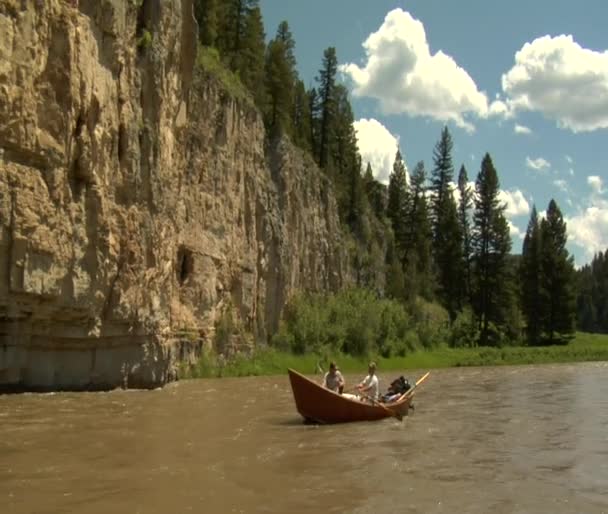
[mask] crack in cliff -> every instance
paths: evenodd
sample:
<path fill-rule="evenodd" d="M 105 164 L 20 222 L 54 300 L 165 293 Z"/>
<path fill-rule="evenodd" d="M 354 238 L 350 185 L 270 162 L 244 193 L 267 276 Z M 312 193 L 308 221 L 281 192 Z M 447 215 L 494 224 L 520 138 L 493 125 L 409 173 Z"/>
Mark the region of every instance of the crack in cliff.
<path fill-rule="evenodd" d="M 108 293 L 104 302 L 101 313 L 101 320 L 108 320 L 108 316 L 114 296 L 115 287 L 119 279 L 123 269 L 126 262 L 126 257 L 122 254 L 117 264 L 117 270 L 110 284 Z"/>
<path fill-rule="evenodd" d="M 14 233 L 16 226 L 16 192 L 14 184 L 9 180 L 9 187 L 11 188 L 10 199 L 10 208 L 8 230 L 7 257 L 6 268 L 7 286 L 7 290 L 10 294 L 11 286 L 11 273 L 14 245 Z"/>

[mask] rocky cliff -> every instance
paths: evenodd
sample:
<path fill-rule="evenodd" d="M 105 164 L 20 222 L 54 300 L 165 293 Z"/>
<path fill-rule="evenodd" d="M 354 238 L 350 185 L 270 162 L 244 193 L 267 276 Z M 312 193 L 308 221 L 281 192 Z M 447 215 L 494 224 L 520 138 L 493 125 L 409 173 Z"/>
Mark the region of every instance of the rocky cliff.
<path fill-rule="evenodd" d="M 261 116 L 247 100 L 235 100 L 196 64 L 196 23 L 192 15 L 192 0 L 0 0 L 0 388 L 51 389 L 87 389 L 117 387 L 154 387 L 174 378 L 179 361 L 195 359 L 205 345 L 212 345 L 216 320 L 230 312 L 254 338 L 262 340 L 275 329 L 286 299 L 297 289 L 336 289 L 346 281 L 346 263 L 335 200 L 329 183 L 311 161 L 285 140 L 267 144 Z"/>

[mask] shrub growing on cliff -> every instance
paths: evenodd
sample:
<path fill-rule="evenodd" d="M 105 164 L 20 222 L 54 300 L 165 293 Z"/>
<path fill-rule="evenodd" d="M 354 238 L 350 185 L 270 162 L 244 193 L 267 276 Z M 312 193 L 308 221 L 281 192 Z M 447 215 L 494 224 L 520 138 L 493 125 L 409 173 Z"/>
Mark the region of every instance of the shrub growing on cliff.
<path fill-rule="evenodd" d="M 153 41 L 153 37 L 150 31 L 146 29 L 143 29 L 141 36 L 138 38 L 137 43 L 138 49 L 142 50 L 146 50 L 147 49 L 152 45 Z"/>
<path fill-rule="evenodd" d="M 210 47 L 205 47 L 199 44 L 197 55 L 197 64 L 199 68 L 220 82 L 228 94 L 235 98 L 248 101 L 253 104 L 253 99 L 242 83 L 237 75 L 224 66 L 221 61 L 219 53 L 217 49 Z"/>

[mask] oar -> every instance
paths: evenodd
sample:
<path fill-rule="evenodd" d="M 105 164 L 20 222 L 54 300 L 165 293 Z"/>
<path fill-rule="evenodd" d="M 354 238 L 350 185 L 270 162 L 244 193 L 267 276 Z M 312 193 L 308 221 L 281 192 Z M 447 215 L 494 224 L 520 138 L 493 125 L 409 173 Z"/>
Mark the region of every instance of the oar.
<path fill-rule="evenodd" d="M 413 392 L 416 387 L 420 384 L 430 375 L 430 371 L 429 371 L 419 379 L 416 382 L 414 386 L 401 395 L 397 401 L 400 401 Z"/>
<path fill-rule="evenodd" d="M 362 397 L 370 401 L 375 405 L 379 406 L 392 416 L 396 418 L 400 421 L 402 421 L 403 417 L 401 413 L 392 410 L 386 407 L 385 405 L 378 401 L 362 393 L 360 393 L 361 397 Z"/>

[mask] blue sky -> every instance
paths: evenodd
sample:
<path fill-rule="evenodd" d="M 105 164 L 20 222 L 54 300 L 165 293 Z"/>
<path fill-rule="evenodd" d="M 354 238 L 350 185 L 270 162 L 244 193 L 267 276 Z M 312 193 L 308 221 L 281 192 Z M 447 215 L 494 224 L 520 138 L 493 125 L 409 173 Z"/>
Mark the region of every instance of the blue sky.
<path fill-rule="evenodd" d="M 475 181 L 483 155 L 489 151 L 498 172 L 513 239 L 513 253 L 520 253 L 522 240 L 533 203 L 541 213 L 554 197 L 568 222 L 569 248 L 579 266 L 589 261 L 595 252 L 608 248 L 608 30 L 608 1 L 596 0 L 576 2 L 561 0 L 513 1 L 500 3 L 477 0 L 448 1 L 428 0 L 396 1 L 374 0 L 260 0 L 268 37 L 273 37 L 280 20 L 287 20 L 294 35 L 299 72 L 308 87 L 315 84 L 324 48 L 335 45 L 341 69 L 341 80 L 350 88 L 362 158 L 371 162 L 379 179 L 386 182 L 397 143 L 410 170 L 421 159 L 429 172 L 432 167 L 432 151 L 444 124 L 448 125 L 454 141 L 453 156 L 456 172 L 464 163 L 471 181 Z"/>

